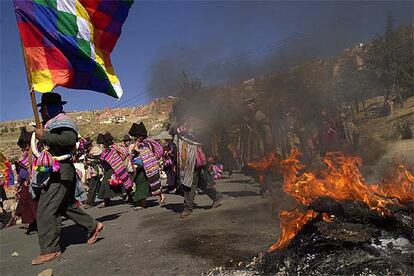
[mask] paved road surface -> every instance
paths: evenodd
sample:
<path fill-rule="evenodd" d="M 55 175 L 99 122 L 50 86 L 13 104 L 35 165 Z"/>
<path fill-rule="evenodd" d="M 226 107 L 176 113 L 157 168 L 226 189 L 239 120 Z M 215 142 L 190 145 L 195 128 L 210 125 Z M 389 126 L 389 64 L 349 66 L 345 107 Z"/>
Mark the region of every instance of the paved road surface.
<path fill-rule="evenodd" d="M 214 267 L 247 260 L 266 250 L 271 243 L 277 240 L 279 232 L 278 228 L 277 215 L 268 210 L 266 202 L 258 194 L 258 185 L 250 183 L 250 178 L 237 174 L 231 178 L 218 181 L 216 186 L 225 196 L 224 206 L 216 209 L 208 209 L 211 203 L 206 195 L 197 195 L 196 202 L 198 207 L 188 220 L 179 220 L 178 215 L 181 210 L 183 197 L 168 195 L 168 202 L 161 207 L 156 205 L 145 210 L 135 211 L 127 204 L 120 204 L 103 209 L 93 208 L 86 211 L 105 224 L 106 228 L 102 235 L 102 239 L 92 246 L 86 246 L 86 234 L 77 226 L 66 220 L 62 231 L 63 257 L 51 263 L 36 267 L 31 267 L 31 261 L 39 252 L 36 235 L 26 236 L 23 229 L 13 227 L 0 231 L 0 259 L 1 275 L 34 275 L 51 267 L 55 275 L 199 275 Z M 12 257 L 12 252 L 19 252 L 19 257 Z"/>

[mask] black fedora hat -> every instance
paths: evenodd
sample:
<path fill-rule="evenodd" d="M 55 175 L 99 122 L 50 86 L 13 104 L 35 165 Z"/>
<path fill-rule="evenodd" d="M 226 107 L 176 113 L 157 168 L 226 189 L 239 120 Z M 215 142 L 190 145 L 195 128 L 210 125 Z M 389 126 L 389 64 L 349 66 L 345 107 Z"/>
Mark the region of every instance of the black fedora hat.
<path fill-rule="evenodd" d="M 97 140 L 97 144 L 102 144 L 108 146 L 113 144 L 113 137 L 110 132 L 107 131 L 105 134 L 98 134 Z"/>
<path fill-rule="evenodd" d="M 146 137 L 148 136 L 148 133 L 146 128 L 143 122 L 138 123 L 140 124 L 133 123 L 133 124 L 130 129 L 128 133 L 130 136 L 137 137 L 141 136 Z"/>
<path fill-rule="evenodd" d="M 37 107 L 40 107 L 45 104 L 59 104 L 63 105 L 67 103 L 67 101 L 62 101 L 61 96 L 60 94 L 52 92 L 47 92 L 49 93 L 43 93 L 41 99 L 41 101 L 38 105 L 37 103 Z"/>
<path fill-rule="evenodd" d="M 104 140 L 109 141 L 113 141 L 114 139 L 110 132 L 108 131 L 102 136 L 104 136 Z"/>
<path fill-rule="evenodd" d="M 103 136 L 103 144 L 107 146 L 112 145 L 113 143 L 114 138 L 113 137 L 110 132 L 107 131 Z"/>
<path fill-rule="evenodd" d="M 30 145 L 31 140 L 32 132 L 28 132 L 25 127 L 22 127 L 21 130 L 19 138 L 17 142 L 17 145 L 20 147 L 24 147 L 26 145 Z"/>

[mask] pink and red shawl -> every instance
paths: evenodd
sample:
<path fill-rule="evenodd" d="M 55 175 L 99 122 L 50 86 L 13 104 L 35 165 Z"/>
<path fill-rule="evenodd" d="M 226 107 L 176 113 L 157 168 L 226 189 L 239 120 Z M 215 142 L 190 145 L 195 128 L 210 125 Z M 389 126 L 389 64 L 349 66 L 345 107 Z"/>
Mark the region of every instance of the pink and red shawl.
<path fill-rule="evenodd" d="M 26 169 L 27 171 L 29 168 L 29 152 L 27 151 L 25 151 L 19 159 L 18 161 L 20 166 Z"/>
<path fill-rule="evenodd" d="M 127 168 L 125 165 L 124 159 L 121 158 L 122 152 L 121 155 L 115 146 L 117 145 L 111 145 L 109 148 L 104 151 L 101 155 L 101 160 L 103 160 L 107 162 L 112 168 L 113 169 L 115 174 L 119 179 L 123 181 L 124 186 L 127 190 L 131 189 L 133 184 L 128 172 Z"/>

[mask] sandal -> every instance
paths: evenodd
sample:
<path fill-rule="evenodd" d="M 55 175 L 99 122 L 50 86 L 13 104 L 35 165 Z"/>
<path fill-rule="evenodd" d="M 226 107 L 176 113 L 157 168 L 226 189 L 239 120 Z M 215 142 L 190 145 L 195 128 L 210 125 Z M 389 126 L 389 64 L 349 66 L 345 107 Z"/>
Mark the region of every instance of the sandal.
<path fill-rule="evenodd" d="M 34 266 L 43 264 L 51 261 L 58 258 L 62 255 L 60 251 L 56 252 L 46 254 L 42 254 L 37 257 L 33 260 L 32 261 L 32 265 Z"/>
<path fill-rule="evenodd" d="M 104 225 L 102 223 L 98 222 L 94 231 L 95 232 L 92 232 L 87 242 L 88 245 L 90 245 L 94 244 L 97 240 L 99 235 L 102 231 L 104 229 Z"/>

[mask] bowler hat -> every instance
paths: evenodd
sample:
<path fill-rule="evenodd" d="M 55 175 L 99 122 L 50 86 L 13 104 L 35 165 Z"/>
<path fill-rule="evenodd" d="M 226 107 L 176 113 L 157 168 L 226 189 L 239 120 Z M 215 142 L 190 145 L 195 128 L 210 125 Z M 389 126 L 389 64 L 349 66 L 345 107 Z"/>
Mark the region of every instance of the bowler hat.
<path fill-rule="evenodd" d="M 110 132 L 108 130 L 104 135 L 104 139 L 107 141 L 113 141 L 114 139 Z"/>
<path fill-rule="evenodd" d="M 98 144 L 102 144 L 108 146 L 112 145 L 113 143 L 113 137 L 110 132 L 107 131 L 105 134 L 98 134 L 97 141 Z"/>
<path fill-rule="evenodd" d="M 32 133 L 27 131 L 25 127 L 23 127 L 22 126 L 21 131 L 17 144 L 20 147 L 22 147 L 26 145 L 29 145 L 31 140 Z"/>
<path fill-rule="evenodd" d="M 131 139 L 129 135 L 125 135 L 123 139 L 122 140 L 123 142 L 127 142 L 132 140 Z"/>
<path fill-rule="evenodd" d="M 148 137 L 148 133 L 146 128 L 143 122 L 138 123 L 140 124 L 133 123 L 133 124 L 130 129 L 128 133 L 130 136 L 137 137 L 141 136 L 146 137 Z"/>
<path fill-rule="evenodd" d="M 67 101 L 62 101 L 61 96 L 60 94 L 52 92 L 47 92 L 49 93 L 43 93 L 41 98 L 41 102 L 38 104 L 36 105 L 39 107 L 43 105 L 50 104 L 59 104 L 63 105 L 67 103 Z"/>

